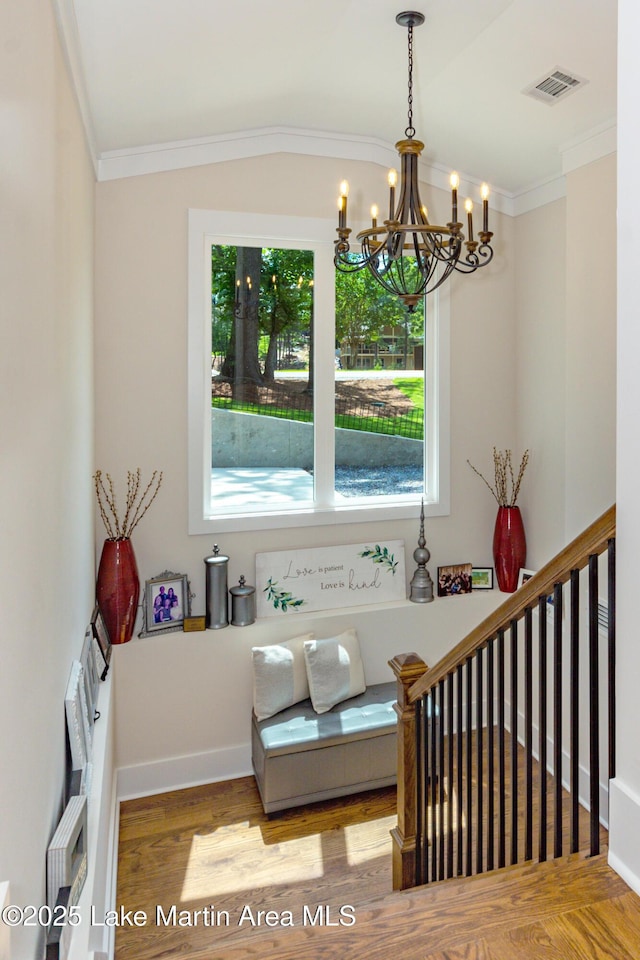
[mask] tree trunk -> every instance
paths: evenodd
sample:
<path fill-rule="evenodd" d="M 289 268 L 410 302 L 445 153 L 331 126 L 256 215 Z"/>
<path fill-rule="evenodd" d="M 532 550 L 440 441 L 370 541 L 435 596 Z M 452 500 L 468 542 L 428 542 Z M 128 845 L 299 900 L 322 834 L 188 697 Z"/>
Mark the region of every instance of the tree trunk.
<path fill-rule="evenodd" d="M 259 303 L 262 248 L 238 247 L 236 262 L 236 289 L 234 334 L 232 338 L 233 355 L 232 370 L 224 374 L 233 377 L 234 387 L 234 399 L 243 403 L 246 385 L 260 385 L 263 381 L 258 354 L 259 330 Z"/>

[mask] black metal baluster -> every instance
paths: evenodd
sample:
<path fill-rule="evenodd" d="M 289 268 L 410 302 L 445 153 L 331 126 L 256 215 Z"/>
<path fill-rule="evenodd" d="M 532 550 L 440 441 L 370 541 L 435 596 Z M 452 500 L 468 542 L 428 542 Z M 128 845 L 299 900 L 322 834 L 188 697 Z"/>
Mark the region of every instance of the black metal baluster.
<path fill-rule="evenodd" d="M 533 668 L 532 634 L 533 624 L 531 608 L 526 608 L 525 613 L 525 742 L 525 785 L 526 807 L 525 834 L 525 860 L 531 860 L 533 856 L 533 718 L 532 704 Z"/>
<path fill-rule="evenodd" d="M 437 725 L 439 733 L 438 758 L 439 807 L 438 812 L 439 834 L 439 865 L 438 876 L 441 881 L 445 876 L 445 779 L 444 775 L 445 769 L 444 742 L 444 720 L 445 714 L 444 705 L 445 683 L 444 678 L 439 681 L 438 701 L 440 713 L 440 719 Z"/>
<path fill-rule="evenodd" d="M 615 560 L 616 544 L 615 538 L 611 538 L 608 542 L 608 681 L 608 741 L 609 763 L 609 778 L 613 779 L 616 774 L 616 691 L 615 681 L 616 661 L 616 648 L 615 644 L 616 634 L 616 564 Z"/>
<path fill-rule="evenodd" d="M 448 728 L 447 735 L 447 752 L 448 756 L 447 773 L 448 794 L 447 815 L 447 869 L 446 874 L 448 879 L 453 876 L 453 798 L 454 755 L 454 675 L 451 671 L 447 677 L 447 724 Z"/>
<path fill-rule="evenodd" d="M 483 817 L 484 813 L 483 804 L 483 706 L 484 699 L 483 690 L 483 651 L 481 647 L 476 652 L 475 660 L 476 664 L 476 769 L 477 781 L 476 840 L 476 872 L 479 874 L 483 872 Z"/>
<path fill-rule="evenodd" d="M 498 773 L 499 793 L 498 797 L 499 809 L 498 868 L 506 866 L 506 787 L 505 764 L 505 668 L 504 631 L 499 629 L 497 642 L 498 656 Z"/>
<path fill-rule="evenodd" d="M 510 661 L 511 731 L 511 819 L 511 864 L 518 863 L 518 649 L 517 645 L 518 635 L 517 621 L 512 620 L 510 626 Z"/>
<path fill-rule="evenodd" d="M 495 833 L 494 820 L 495 814 L 494 781 L 495 743 L 494 726 L 494 639 L 490 639 L 487 646 L 487 723 L 488 753 L 487 762 L 488 766 L 487 801 L 487 870 L 494 870 L 494 845 Z"/>
<path fill-rule="evenodd" d="M 544 862 L 547 858 L 547 610 L 548 606 L 546 597 L 542 596 L 538 600 L 539 660 L 539 767 L 540 777 L 539 800 L 539 861 Z"/>
<path fill-rule="evenodd" d="M 580 845 L 579 838 L 579 569 L 571 570 L 570 589 L 570 743 L 570 783 L 571 805 L 570 853 L 577 853 Z"/>
<path fill-rule="evenodd" d="M 472 747 L 473 718 L 472 709 L 472 658 L 468 658 L 465 663 L 466 681 L 466 739 L 467 743 L 466 758 L 466 820 L 467 824 L 466 843 L 466 854 L 465 875 L 469 877 L 472 873 L 472 853 L 473 825 L 472 816 L 473 812 Z"/>
<path fill-rule="evenodd" d="M 456 804 L 457 818 L 457 866 L 456 875 L 460 876 L 463 872 L 463 758 L 464 736 L 463 705 L 463 667 L 460 663 L 457 668 L 457 711 L 456 715 L 457 727 L 457 800 Z"/>
<path fill-rule="evenodd" d="M 598 555 L 590 555 L 589 560 L 589 679 L 590 701 L 590 768 L 589 772 L 590 786 L 590 852 L 593 857 L 599 853 L 599 770 L 600 766 L 599 757 L 599 671 L 598 616 Z"/>
<path fill-rule="evenodd" d="M 435 882 L 438 877 L 437 853 L 438 845 L 438 826 L 437 817 L 438 813 L 437 800 L 437 729 L 438 723 L 436 697 L 437 687 L 430 689 L 428 707 L 430 730 L 430 788 L 431 834 L 431 879 Z"/>
<path fill-rule="evenodd" d="M 427 781 L 427 774 L 424 747 L 425 743 L 424 728 L 424 696 L 416 701 L 415 708 L 416 758 L 416 860 L 415 865 L 416 885 L 420 885 L 426 882 L 425 863 L 427 841 L 426 818 L 426 805 L 425 792 Z"/>
<path fill-rule="evenodd" d="M 554 585 L 553 613 L 554 617 L 554 857 L 558 858 L 562 856 L 562 661 L 562 585 L 559 583 Z"/>

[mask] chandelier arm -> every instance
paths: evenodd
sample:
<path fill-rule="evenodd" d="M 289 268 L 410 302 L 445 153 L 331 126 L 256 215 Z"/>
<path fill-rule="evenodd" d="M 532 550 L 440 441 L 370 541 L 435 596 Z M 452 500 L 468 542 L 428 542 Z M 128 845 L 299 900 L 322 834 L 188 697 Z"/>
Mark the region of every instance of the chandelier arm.
<path fill-rule="evenodd" d="M 493 258 L 494 252 L 492 248 L 489 244 L 481 244 L 475 252 L 469 253 L 465 259 L 457 262 L 455 269 L 459 272 L 465 274 L 473 273 L 478 269 L 488 265 Z"/>

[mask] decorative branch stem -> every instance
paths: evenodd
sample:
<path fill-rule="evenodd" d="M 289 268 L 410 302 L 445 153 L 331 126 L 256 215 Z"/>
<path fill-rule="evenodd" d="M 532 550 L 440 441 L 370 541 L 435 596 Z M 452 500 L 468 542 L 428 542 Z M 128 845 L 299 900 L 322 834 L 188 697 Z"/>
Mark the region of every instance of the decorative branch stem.
<path fill-rule="evenodd" d="M 138 467 L 136 471 L 127 471 L 127 490 L 124 515 L 121 523 L 113 482 L 110 474 L 106 474 L 106 485 L 101 470 L 97 470 L 93 477 L 99 511 L 108 535 L 108 539 L 115 540 L 128 539 L 155 499 L 162 483 L 163 473 L 155 470 L 142 495 L 140 495 L 141 471 Z"/>
<path fill-rule="evenodd" d="M 467 459 L 468 464 L 487 486 L 498 505 L 502 507 L 515 506 L 524 474 L 529 460 L 529 449 L 524 451 L 517 476 L 514 475 L 511 450 L 498 451 L 494 446 L 493 450 L 494 472 L 494 483 L 493 487 L 480 471 Z M 511 490 L 509 495 L 509 481 Z"/>

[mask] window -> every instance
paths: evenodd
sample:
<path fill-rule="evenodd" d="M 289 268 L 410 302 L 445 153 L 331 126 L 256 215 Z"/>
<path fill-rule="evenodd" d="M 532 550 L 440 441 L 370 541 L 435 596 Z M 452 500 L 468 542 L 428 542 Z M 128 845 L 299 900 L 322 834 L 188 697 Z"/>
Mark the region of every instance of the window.
<path fill-rule="evenodd" d="M 189 215 L 189 499 L 190 533 L 199 533 L 416 516 L 416 506 L 423 497 L 427 516 L 448 512 L 448 330 L 446 297 L 429 297 L 428 316 L 406 316 L 398 303 L 387 298 L 365 271 L 344 278 L 333 267 L 333 225 L 329 221 L 192 210 Z"/>

